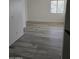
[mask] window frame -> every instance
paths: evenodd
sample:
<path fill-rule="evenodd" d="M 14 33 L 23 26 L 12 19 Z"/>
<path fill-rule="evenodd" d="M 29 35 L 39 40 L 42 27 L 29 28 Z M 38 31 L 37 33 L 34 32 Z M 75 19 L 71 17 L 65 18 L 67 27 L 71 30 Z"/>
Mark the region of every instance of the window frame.
<path fill-rule="evenodd" d="M 50 0 L 50 8 L 49 9 L 51 14 L 61 14 L 65 13 L 65 1 L 63 0 Z M 58 12 L 57 8 L 58 10 L 58 1 L 64 1 L 63 12 Z M 52 10 L 51 5 L 51 1 L 57 1 L 56 12 L 51 12 L 51 8 Z"/>

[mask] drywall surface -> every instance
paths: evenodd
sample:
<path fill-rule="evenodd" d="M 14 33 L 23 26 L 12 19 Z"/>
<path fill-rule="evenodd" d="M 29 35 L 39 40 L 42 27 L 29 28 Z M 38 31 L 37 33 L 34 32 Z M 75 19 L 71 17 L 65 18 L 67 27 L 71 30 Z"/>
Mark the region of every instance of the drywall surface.
<path fill-rule="evenodd" d="M 25 10 L 25 0 L 9 0 L 9 45 L 11 45 L 13 43 L 24 34 L 23 29 L 26 25 L 25 24 L 26 19 L 25 15 L 26 17 Z"/>
<path fill-rule="evenodd" d="M 28 0 L 28 18 L 29 20 L 27 21 L 36 21 L 49 22 L 64 22 L 65 18 L 65 13 L 61 13 L 63 14 L 59 13 L 58 14 L 56 13 L 50 13 L 50 1 L 52 0 Z M 66 0 L 65 1 L 65 5 L 63 6 L 66 6 Z"/>
<path fill-rule="evenodd" d="M 28 19 L 28 6 L 27 6 L 28 4 L 28 0 L 25 0 L 25 12 L 26 22 Z"/>

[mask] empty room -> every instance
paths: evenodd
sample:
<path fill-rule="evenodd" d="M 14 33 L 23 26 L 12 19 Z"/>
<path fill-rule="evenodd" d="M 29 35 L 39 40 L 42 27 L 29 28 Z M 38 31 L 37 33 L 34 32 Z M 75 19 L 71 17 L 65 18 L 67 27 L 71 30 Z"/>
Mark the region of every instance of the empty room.
<path fill-rule="evenodd" d="M 64 43 L 64 33 L 68 40 L 69 36 L 69 27 L 65 28 L 65 24 L 67 9 L 67 0 L 9 0 L 9 25 L 10 23 L 9 28 L 9 59 L 64 59 L 63 56 L 63 51 L 64 47 L 63 49 Z M 65 30 L 67 33 L 64 32 Z"/>

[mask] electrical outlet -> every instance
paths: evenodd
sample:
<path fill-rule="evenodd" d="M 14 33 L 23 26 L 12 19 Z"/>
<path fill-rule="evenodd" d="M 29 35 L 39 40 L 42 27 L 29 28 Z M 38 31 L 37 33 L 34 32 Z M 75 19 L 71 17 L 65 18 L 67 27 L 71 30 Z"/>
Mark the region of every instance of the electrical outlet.
<path fill-rule="evenodd" d="M 16 36 L 18 33 L 19 32 L 16 32 Z"/>
<path fill-rule="evenodd" d="M 26 27 L 24 27 L 23 30 L 24 34 L 26 31 Z"/>

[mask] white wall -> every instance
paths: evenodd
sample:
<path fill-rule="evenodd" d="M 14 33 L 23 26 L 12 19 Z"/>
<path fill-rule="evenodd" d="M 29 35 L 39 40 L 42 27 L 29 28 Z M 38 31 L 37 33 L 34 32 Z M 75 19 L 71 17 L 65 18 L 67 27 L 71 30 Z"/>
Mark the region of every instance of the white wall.
<path fill-rule="evenodd" d="M 49 8 L 50 8 L 50 1 L 52 0 L 28 0 L 28 16 L 29 20 L 27 21 L 36 21 L 49 22 L 64 22 L 65 17 L 65 13 L 61 14 L 56 14 L 52 13 L 51 15 Z M 65 4 L 66 2 L 66 0 L 65 0 Z M 66 4 L 65 5 L 66 7 Z"/>
<path fill-rule="evenodd" d="M 24 34 L 23 29 L 26 25 L 25 23 L 27 19 L 25 16 L 26 16 L 25 9 L 25 0 L 9 0 L 9 45 L 10 45 L 14 42 Z"/>

